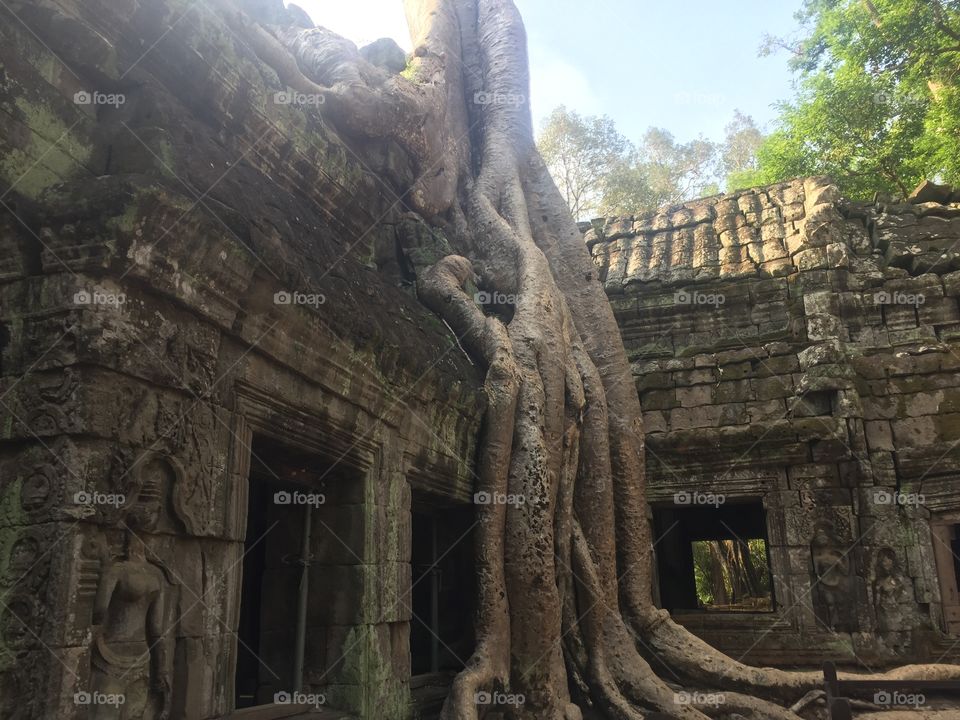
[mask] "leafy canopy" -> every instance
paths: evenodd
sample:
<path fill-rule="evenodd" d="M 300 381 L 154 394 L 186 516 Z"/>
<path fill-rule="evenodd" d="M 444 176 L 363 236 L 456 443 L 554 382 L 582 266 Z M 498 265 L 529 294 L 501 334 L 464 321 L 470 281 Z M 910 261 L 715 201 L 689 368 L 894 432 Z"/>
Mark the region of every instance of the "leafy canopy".
<path fill-rule="evenodd" d="M 952 183 L 960 182 L 960 89 L 957 82 L 960 69 L 960 3 L 956 0 L 807 0 L 797 15 L 801 28 L 797 38 L 767 37 L 763 50 L 787 49 L 797 76 L 797 96 L 781 106 L 776 129 L 757 151 L 757 171 L 738 178 L 738 185 L 770 183 L 798 175 L 829 174 L 847 195 L 866 198 L 876 190 L 905 194 L 923 178 Z"/>
<path fill-rule="evenodd" d="M 584 117 L 560 105 L 544 122 L 537 143 L 541 154 L 575 217 L 579 219 L 642 213 L 692 198 L 719 192 L 720 179 L 731 173 L 756 169 L 755 151 L 763 136 L 751 118 L 738 112 L 729 126 L 723 143 L 717 144 L 702 138 L 681 142 L 665 129 L 650 127 L 635 145 L 621 135 L 609 117 Z"/>

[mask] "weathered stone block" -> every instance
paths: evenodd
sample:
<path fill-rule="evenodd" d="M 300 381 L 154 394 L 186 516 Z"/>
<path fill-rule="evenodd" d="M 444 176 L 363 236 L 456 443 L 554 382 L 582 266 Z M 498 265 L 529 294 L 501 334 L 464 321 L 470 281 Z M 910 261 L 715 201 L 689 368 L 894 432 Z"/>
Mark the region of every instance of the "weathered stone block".
<path fill-rule="evenodd" d="M 681 407 L 693 407 L 711 404 L 712 398 L 712 388 L 708 385 L 698 385 L 693 387 L 681 388 L 677 388 L 676 393 L 677 400 L 680 402 Z"/>
<path fill-rule="evenodd" d="M 717 371 L 713 368 L 698 368 L 693 370 L 677 372 L 674 376 L 677 387 L 684 386 L 716 383 L 717 379 Z"/>
<path fill-rule="evenodd" d="M 719 376 L 722 381 L 737 380 L 745 378 L 750 376 L 752 372 L 753 366 L 751 362 L 740 362 L 735 364 L 723 365 L 719 368 Z"/>
<path fill-rule="evenodd" d="M 775 376 L 766 378 L 755 378 L 750 381 L 756 400 L 763 401 L 790 397 L 794 395 L 795 389 L 789 376 L 785 378 Z"/>
<path fill-rule="evenodd" d="M 949 442 L 960 440 L 960 414 L 942 414 L 937 416 L 935 424 L 939 438 L 944 441 Z"/>
<path fill-rule="evenodd" d="M 836 338 L 845 339 L 847 335 L 846 330 L 838 317 L 831 315 L 821 315 L 808 315 L 806 318 L 806 327 L 808 339 L 814 342 Z"/>
<path fill-rule="evenodd" d="M 895 440 L 898 447 L 913 447 L 929 445 L 939 440 L 935 418 L 927 416 L 923 417 L 893 420 L 892 425 Z"/>
<path fill-rule="evenodd" d="M 960 296 L 960 270 L 943 275 L 942 278 L 943 286 L 945 295 L 955 297 Z"/>
<path fill-rule="evenodd" d="M 713 400 L 716 404 L 739 403 L 755 399 L 755 396 L 749 379 L 720 382 L 713 390 Z"/>
<path fill-rule="evenodd" d="M 900 330 L 890 331 L 889 336 L 890 342 L 892 346 L 911 345 L 936 343 L 938 339 L 935 331 L 932 327 L 926 326 L 910 328 Z"/>
<path fill-rule="evenodd" d="M 672 429 L 677 430 L 696 428 L 717 427 L 722 424 L 721 419 L 724 414 L 724 408 L 716 406 L 701 406 L 701 407 L 673 409 L 670 413 L 670 425 Z"/>
<path fill-rule="evenodd" d="M 889 421 L 881 420 L 865 421 L 865 429 L 867 441 L 871 450 L 894 450 L 893 435 L 891 426 Z"/>
<path fill-rule="evenodd" d="M 746 403 L 746 410 L 749 415 L 751 423 L 765 423 L 783 419 L 787 413 L 786 403 L 781 399 L 776 399 L 759 402 L 750 402 Z"/>
<path fill-rule="evenodd" d="M 646 390 L 672 388 L 674 385 L 672 373 L 664 372 L 652 372 L 640 375 L 637 379 L 637 388 L 640 393 Z"/>
<path fill-rule="evenodd" d="M 676 391 L 672 389 L 668 390 L 651 390 L 641 395 L 641 406 L 646 410 L 666 410 L 680 406 Z"/>
<path fill-rule="evenodd" d="M 668 413 L 661 411 L 643 412 L 644 433 L 655 433 L 666 432 L 669 430 L 668 421 Z"/>
<path fill-rule="evenodd" d="M 800 351 L 797 355 L 800 368 L 805 371 L 811 367 L 818 365 L 839 363 L 843 361 L 844 355 L 839 343 L 835 339 L 824 343 L 806 348 Z"/>

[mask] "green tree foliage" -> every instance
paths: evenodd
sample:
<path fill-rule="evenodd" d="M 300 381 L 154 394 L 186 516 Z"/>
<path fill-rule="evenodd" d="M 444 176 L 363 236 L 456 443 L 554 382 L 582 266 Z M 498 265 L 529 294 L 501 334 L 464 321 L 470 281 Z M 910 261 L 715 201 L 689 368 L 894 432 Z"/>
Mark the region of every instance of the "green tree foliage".
<path fill-rule="evenodd" d="M 671 204 L 719 191 L 720 169 L 727 157 L 740 157 L 736 152 L 701 138 L 682 143 L 663 128 L 649 128 L 637 144 L 631 143 L 622 136 L 608 117 L 584 117 L 560 105 L 546 120 L 537 139 L 538 148 L 574 215 L 580 219 L 647 212 Z M 747 129 L 756 127 L 751 119 L 738 113 L 736 119 L 746 130 L 736 138 L 746 140 Z"/>
<path fill-rule="evenodd" d="M 772 610 L 772 592 L 765 540 L 757 538 L 737 542 L 730 540 L 704 540 L 691 542 L 696 592 L 699 605 L 705 609 L 723 605 L 726 609 L 757 610 Z"/>
<path fill-rule="evenodd" d="M 760 164 L 756 172 L 736 180 L 750 184 L 772 182 L 804 174 L 830 174 L 848 195 L 863 198 L 880 189 L 905 194 L 924 177 L 952 183 L 960 182 L 960 92 L 957 75 L 960 70 L 960 2 L 956 0 L 806 0 L 797 17 L 801 24 L 800 39 L 768 38 L 764 49 L 786 48 L 792 55 L 791 63 L 798 76 L 797 98 L 781 106 L 778 126 L 756 153 Z"/>
<path fill-rule="evenodd" d="M 537 139 L 538 148 L 574 216 L 578 218 L 588 218 L 598 215 L 611 169 L 621 167 L 632 150 L 630 144 L 616 129 L 614 122 L 608 117 L 584 117 L 559 105 L 547 119 Z"/>
<path fill-rule="evenodd" d="M 755 185 L 754 179 L 759 169 L 757 153 L 764 141 L 764 135 L 751 116 L 744 114 L 735 109 L 733 120 L 725 127 L 724 139 L 720 153 L 721 172 L 728 190 Z"/>

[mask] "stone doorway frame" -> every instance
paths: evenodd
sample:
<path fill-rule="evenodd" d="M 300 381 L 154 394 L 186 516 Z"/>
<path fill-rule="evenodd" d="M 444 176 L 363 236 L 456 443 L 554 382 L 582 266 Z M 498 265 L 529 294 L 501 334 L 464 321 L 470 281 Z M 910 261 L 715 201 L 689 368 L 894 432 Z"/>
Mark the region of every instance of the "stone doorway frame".
<path fill-rule="evenodd" d="M 335 458 L 337 464 L 357 475 L 362 485 L 361 491 L 366 497 L 370 486 L 378 478 L 381 461 L 381 448 L 372 438 L 378 437 L 371 427 L 365 435 L 331 422 L 332 411 L 322 416 L 305 410 L 241 381 L 234 386 L 233 415 L 226 476 L 229 487 L 225 521 L 226 537 L 237 545 L 235 561 L 241 568 L 247 519 L 249 483 L 254 435 L 266 437 L 319 458 Z M 295 706 L 270 704 L 239 710 L 234 707 L 236 670 L 238 655 L 237 631 L 242 586 L 239 570 L 226 593 L 222 616 L 230 630 L 231 638 L 221 671 L 225 683 L 224 696 L 228 704 L 225 718 L 254 716 L 259 720 L 272 720 L 288 717 Z M 348 406 L 340 398 L 331 395 L 325 410 L 337 405 Z M 353 413 L 345 413 L 343 417 L 351 417 L 359 424 L 366 424 Z"/>
<path fill-rule="evenodd" d="M 943 630 L 952 635 L 960 635 L 960 580 L 956 568 L 956 559 L 951 547 L 951 541 L 960 535 L 960 510 L 933 514 L 930 519 L 930 530 L 937 575 L 940 592 Z"/>

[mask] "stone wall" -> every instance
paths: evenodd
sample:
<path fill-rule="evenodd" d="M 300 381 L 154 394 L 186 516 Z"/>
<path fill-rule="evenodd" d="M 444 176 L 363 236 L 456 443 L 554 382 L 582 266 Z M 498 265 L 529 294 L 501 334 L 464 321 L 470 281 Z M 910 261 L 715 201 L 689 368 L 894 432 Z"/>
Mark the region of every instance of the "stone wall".
<path fill-rule="evenodd" d="M 703 612 L 678 615 L 679 620 L 739 658 L 765 662 L 818 662 L 826 656 L 872 663 L 898 658 L 937 659 L 954 645 L 940 634 L 948 628 L 940 582 L 956 596 L 952 552 L 930 527 L 951 526 L 960 507 L 960 307 L 960 262 L 954 246 L 960 238 L 960 197 L 929 186 L 909 203 L 847 203 L 826 179 L 811 178 L 692 202 L 648 216 L 600 221 L 583 227 L 622 330 L 645 415 L 648 496 L 654 508 L 696 502 L 698 492 L 725 496 L 726 503 L 760 499 L 765 509 L 776 612 L 749 616 Z"/>
<path fill-rule="evenodd" d="M 305 513 L 272 492 L 323 496 L 312 515 L 304 689 L 361 718 L 409 718 L 412 517 L 470 507 L 476 435 L 482 414 L 479 375 L 446 326 L 416 302 L 413 271 L 449 251 L 442 236 L 403 207 L 416 170 L 398 146 L 360 141 L 291 100 L 275 74 L 238 39 L 212 4 L 177 0 L 11 0 L 0 8 L 0 646 L 0 718 L 96 718 L 91 697 L 123 694 L 129 717 L 215 718 L 232 712 L 242 648 L 245 565 L 261 538 L 250 519 L 260 508 L 264 526 L 280 528 L 262 544 L 261 660 L 255 700 L 289 691 Z M 952 645 L 938 631 L 960 621 L 960 602 L 941 584 L 960 511 L 957 493 L 960 387 L 956 349 L 960 279 L 949 244 L 960 235 L 957 206 L 942 202 L 890 206 L 845 204 L 829 184 L 813 179 L 694 203 L 647 218 L 611 221 L 587 232 L 633 360 L 646 419 L 650 498 L 655 508 L 673 508 L 679 493 L 709 492 L 764 503 L 777 606 L 763 617 L 689 613 L 677 617 L 737 656 L 782 662 L 934 656 Z M 304 22 L 275 3 L 250 0 L 238 4 L 276 24 Z M 249 496 L 262 480 L 271 492 Z"/>
<path fill-rule="evenodd" d="M 443 241 L 402 206 L 414 170 L 391 145 L 364 146 L 338 134 L 316 111 L 275 100 L 286 87 L 236 37 L 208 2 L 60 1 L 8 3 L 0 11 L 0 649 L 0 718 L 95 718 L 91 694 L 125 694 L 127 717 L 154 717 L 168 697 L 174 718 L 218 718 L 233 708 L 244 548 L 258 539 L 247 536 L 248 486 L 260 442 L 281 448 L 266 465 L 277 481 L 332 500 L 316 512 L 305 691 L 324 693 L 329 704 L 365 717 L 408 717 L 411 494 L 420 493 L 438 503 L 466 505 L 472 493 L 471 465 L 480 412 L 477 372 L 448 330 L 414 298 L 409 268 Z M 267 564 L 272 620 L 285 628 L 264 627 L 264 658 L 290 663 L 299 570 Z M 269 680 L 258 692 L 292 690 Z M 272 507 L 270 522 L 291 517 Z"/>

